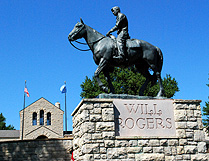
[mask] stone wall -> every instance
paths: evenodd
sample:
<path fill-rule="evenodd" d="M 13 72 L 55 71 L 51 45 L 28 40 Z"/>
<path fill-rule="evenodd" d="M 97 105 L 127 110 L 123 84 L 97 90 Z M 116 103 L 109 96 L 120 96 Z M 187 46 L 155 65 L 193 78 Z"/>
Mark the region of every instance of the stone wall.
<path fill-rule="evenodd" d="M 71 159 L 71 155 L 70 153 L 72 149 L 72 139 L 51 139 L 49 140 L 34 140 L 5 142 L 0 142 L 0 160 L 3 161 L 53 161 L 70 161 Z"/>
<path fill-rule="evenodd" d="M 176 130 L 176 136 L 170 137 L 149 137 L 143 136 L 121 137 L 115 135 L 114 108 L 113 100 L 109 99 L 84 99 L 72 113 L 73 119 L 73 131 L 74 139 L 73 141 L 74 157 L 76 161 L 88 161 L 92 160 L 96 161 L 98 160 L 109 161 L 113 160 L 122 161 L 130 161 L 153 160 L 198 160 L 200 161 L 207 160 L 206 150 L 206 146 L 201 116 L 200 100 L 173 100 L 174 117 Z"/>

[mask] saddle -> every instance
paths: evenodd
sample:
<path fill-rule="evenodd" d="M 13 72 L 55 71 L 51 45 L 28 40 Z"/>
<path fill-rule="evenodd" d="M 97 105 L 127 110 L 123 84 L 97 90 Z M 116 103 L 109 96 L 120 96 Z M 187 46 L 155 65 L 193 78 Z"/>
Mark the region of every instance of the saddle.
<path fill-rule="evenodd" d="M 137 39 L 127 39 L 126 42 L 126 52 L 125 50 L 126 56 L 126 58 L 127 60 L 130 50 L 133 50 L 141 47 L 141 41 Z M 115 51 L 113 55 L 116 56 L 118 55 L 118 49 L 117 51 L 118 47 L 117 49 L 116 37 L 112 35 L 110 35 L 110 39 L 111 37 L 114 41 L 114 43 Z"/>

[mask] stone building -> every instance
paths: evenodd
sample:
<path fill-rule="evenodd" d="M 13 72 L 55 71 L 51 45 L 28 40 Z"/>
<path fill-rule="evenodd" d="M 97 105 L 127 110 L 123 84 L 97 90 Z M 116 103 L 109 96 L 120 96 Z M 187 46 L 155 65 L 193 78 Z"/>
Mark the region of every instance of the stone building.
<path fill-rule="evenodd" d="M 47 138 L 63 138 L 63 117 L 64 111 L 60 109 L 60 103 L 57 102 L 54 106 L 51 102 L 42 97 L 36 101 L 25 108 L 25 109 L 20 111 L 20 139 L 42 139 Z M 21 121 L 24 120 L 24 122 Z"/>

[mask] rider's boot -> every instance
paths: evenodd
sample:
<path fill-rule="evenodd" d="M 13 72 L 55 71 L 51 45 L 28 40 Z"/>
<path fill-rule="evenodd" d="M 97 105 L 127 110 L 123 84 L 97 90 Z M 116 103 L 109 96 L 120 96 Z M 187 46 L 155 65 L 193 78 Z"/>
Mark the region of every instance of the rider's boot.
<path fill-rule="evenodd" d="M 125 60 L 125 51 L 124 44 L 120 42 L 117 43 L 118 51 L 118 56 L 114 56 L 113 58 L 118 60 L 120 62 L 124 62 Z"/>

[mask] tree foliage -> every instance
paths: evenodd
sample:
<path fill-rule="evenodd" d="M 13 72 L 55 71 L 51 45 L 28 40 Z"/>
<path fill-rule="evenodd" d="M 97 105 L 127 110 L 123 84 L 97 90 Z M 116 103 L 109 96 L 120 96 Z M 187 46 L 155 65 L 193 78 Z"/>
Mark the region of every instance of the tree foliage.
<path fill-rule="evenodd" d="M 115 89 L 115 93 L 120 94 L 138 95 L 140 88 L 143 84 L 144 83 L 146 78 L 144 77 L 139 73 L 135 71 L 135 68 L 115 68 L 113 73 L 110 74 L 111 79 L 114 87 Z M 91 79 L 86 76 L 86 78 L 84 82 L 82 82 L 81 86 L 82 90 L 81 95 L 82 98 L 94 98 L 96 97 L 103 92 L 98 85 L 95 78 L 94 77 Z M 175 94 L 175 93 L 179 91 L 178 85 L 177 81 L 168 74 L 167 74 L 165 78 L 162 79 L 162 83 L 165 91 L 165 97 L 170 98 L 172 98 Z M 159 90 L 159 86 L 160 85 L 156 84 L 152 87 L 150 83 L 144 93 L 145 96 L 151 96 L 155 97 L 157 94 Z M 100 74 L 100 78 L 102 82 L 103 82 L 105 86 L 108 86 L 104 76 L 103 74 Z"/>
<path fill-rule="evenodd" d="M 5 120 L 6 122 L 6 119 L 1 112 L 0 117 L 0 130 L 16 130 L 13 128 L 15 127 L 11 125 L 7 126 L 6 125 Z"/>
<path fill-rule="evenodd" d="M 203 108 L 203 116 L 207 116 L 205 117 L 207 118 L 203 119 L 203 124 L 205 127 L 207 132 L 209 133 L 209 101 L 207 101 L 206 100 L 205 105 Z M 209 88 L 209 84 L 205 84 L 208 86 Z"/>

